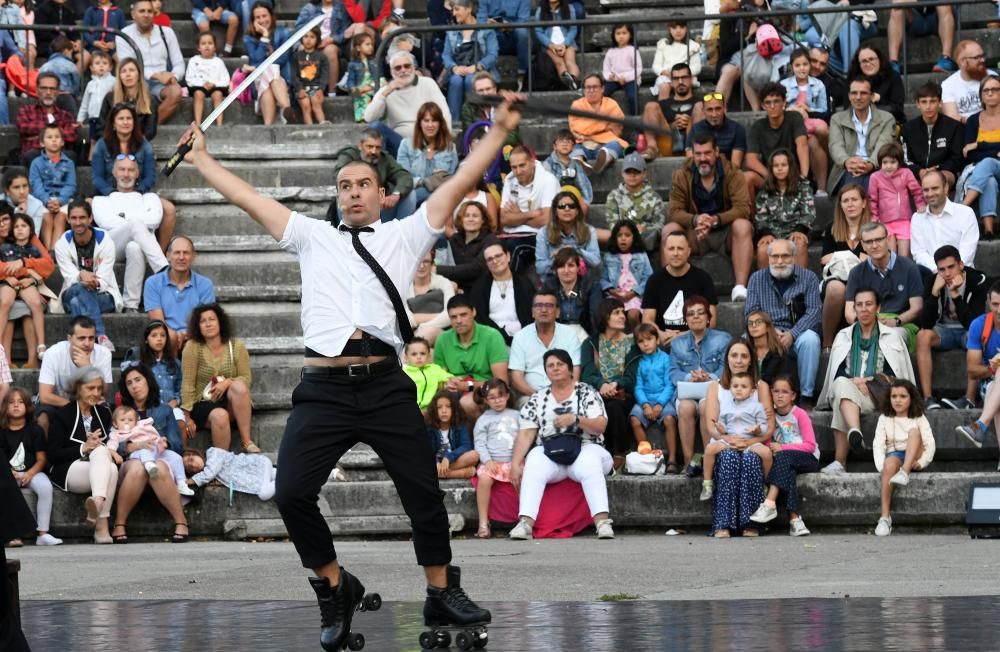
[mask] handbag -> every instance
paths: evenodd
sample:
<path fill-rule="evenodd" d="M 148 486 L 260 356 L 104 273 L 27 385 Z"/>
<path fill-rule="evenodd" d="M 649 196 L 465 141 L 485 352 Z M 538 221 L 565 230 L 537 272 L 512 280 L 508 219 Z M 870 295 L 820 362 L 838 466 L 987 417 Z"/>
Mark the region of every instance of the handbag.
<path fill-rule="evenodd" d="M 430 175 L 422 178 L 420 183 L 427 191 L 432 193 L 446 181 L 451 176 L 446 170 L 436 170 Z"/>
<path fill-rule="evenodd" d="M 708 382 L 698 382 L 682 381 L 677 383 L 677 400 L 694 400 L 699 401 L 705 399 L 707 394 Z"/>
<path fill-rule="evenodd" d="M 860 259 L 852 252 L 848 250 L 834 252 L 830 260 L 823 268 L 822 276 L 824 280 L 831 279 L 831 278 L 840 280 L 846 283 L 851 270 L 860 263 Z"/>
<path fill-rule="evenodd" d="M 893 379 L 889 376 L 883 373 L 879 373 L 874 375 L 866 384 L 869 394 L 877 412 L 881 413 L 887 405 L 890 391 L 890 385 Z"/>
<path fill-rule="evenodd" d="M 634 451 L 627 454 L 625 460 L 626 471 L 628 474 L 641 475 L 653 475 L 660 474 L 664 467 L 664 459 L 662 455 L 658 457 L 651 453 L 643 454 Z"/>
<path fill-rule="evenodd" d="M 568 466 L 574 463 L 582 448 L 583 432 L 578 426 L 555 431 L 556 433 L 542 439 L 543 451 L 548 458 L 557 464 Z M 581 406 L 579 388 L 573 389 L 577 399 L 576 415 L 579 415 Z M 543 402 L 542 415 L 546 412 L 548 399 L 551 394 L 551 387 L 546 392 Z M 555 410 L 557 415 L 572 413 L 568 408 L 557 407 Z"/>

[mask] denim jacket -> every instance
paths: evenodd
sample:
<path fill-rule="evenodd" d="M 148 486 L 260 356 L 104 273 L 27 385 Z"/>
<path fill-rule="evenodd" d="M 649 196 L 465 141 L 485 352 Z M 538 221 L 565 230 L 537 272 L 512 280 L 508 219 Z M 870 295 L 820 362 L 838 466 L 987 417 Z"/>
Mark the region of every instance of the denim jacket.
<path fill-rule="evenodd" d="M 696 345 L 693 334 L 689 331 L 674 339 L 671 344 L 671 357 L 670 378 L 675 387 L 680 382 L 689 381 L 691 372 L 700 369 L 706 371 L 714 379 L 720 378 L 723 371 L 725 351 L 732 338 L 728 333 L 711 328 L 706 330 L 700 345 Z"/>
<path fill-rule="evenodd" d="M 536 39 L 542 48 L 548 48 L 551 41 L 551 35 L 554 27 L 559 21 L 559 16 L 553 16 L 553 27 L 541 28 L 537 26 L 534 30 Z M 561 26 L 564 37 L 564 44 L 568 47 L 577 47 L 576 43 L 578 28 L 575 25 L 571 26 Z M 568 4 L 570 21 L 577 19 L 577 11 L 574 4 Z M 538 22 L 542 22 L 541 13 L 541 6 L 535 11 L 534 20 Z"/>
<path fill-rule="evenodd" d="M 632 252 L 629 264 L 629 269 L 635 279 L 637 284 L 633 291 L 640 297 L 644 294 L 647 282 L 653 272 L 647 253 L 643 252 Z M 622 259 L 620 254 L 607 252 L 603 256 L 601 280 L 601 289 L 606 292 L 617 287 L 622 268 Z"/>
<path fill-rule="evenodd" d="M 154 427 L 160 435 L 168 440 L 170 449 L 179 454 L 183 452 L 183 440 L 176 420 L 171 407 L 162 402 L 154 407 L 148 408 L 144 411 L 145 415 L 140 418 L 152 418 Z"/>
<path fill-rule="evenodd" d="M 345 7 L 340 0 L 334 2 L 330 19 L 330 36 L 336 44 L 341 45 L 345 40 L 344 33 L 349 26 L 353 23 Z M 297 17 L 294 29 L 297 31 L 316 16 L 322 13 L 321 2 L 307 2 L 300 11 Z"/>
<path fill-rule="evenodd" d="M 448 149 L 436 152 L 429 161 L 426 156 L 426 149 L 419 149 L 414 147 L 412 138 L 406 138 L 401 141 L 396 160 L 411 174 L 415 185 L 420 180 L 433 175 L 435 171 L 441 170 L 449 175 L 453 175 L 458 165 L 458 156 L 453 143 Z"/>
<path fill-rule="evenodd" d="M 361 87 L 365 76 L 366 69 L 370 73 L 373 80 L 378 81 L 380 76 L 379 67 L 374 57 L 370 57 L 366 63 L 358 60 L 353 60 L 348 63 L 346 85 L 348 89 L 353 89 Z"/>
<path fill-rule="evenodd" d="M 561 234 L 560 242 L 554 246 L 549 243 L 547 226 L 539 229 L 536 239 L 536 272 L 543 281 L 550 280 L 549 275 L 553 273 L 552 266 L 556 252 L 563 247 L 569 247 L 575 249 L 590 269 L 598 267 L 602 261 L 598 245 L 596 228 L 589 226 L 590 236 L 586 244 L 581 245 L 577 242 L 575 234 Z"/>
<path fill-rule="evenodd" d="M 284 27 L 277 27 L 269 43 L 265 43 L 248 35 L 244 35 L 244 48 L 247 53 L 250 65 L 257 66 L 263 63 L 273 50 L 277 48 L 289 38 L 289 32 Z M 289 52 L 285 51 L 275 62 L 279 67 L 283 79 L 289 84 L 291 77 Z"/>
<path fill-rule="evenodd" d="M 560 186 L 564 185 L 563 178 L 571 178 L 573 184 L 577 186 L 584 201 L 588 204 L 593 203 L 593 188 L 590 180 L 585 170 L 578 159 L 570 159 L 570 163 L 567 167 L 555 154 L 550 154 L 543 163 L 543 167 L 550 172 L 560 181 Z"/>
<path fill-rule="evenodd" d="M 438 462 L 447 457 L 449 463 L 453 463 L 463 454 L 473 449 L 473 439 L 467 428 L 463 425 L 460 425 L 449 428 L 448 435 L 450 450 L 446 450 L 441 438 L 440 433 L 437 428 L 427 426 L 427 433 L 435 453 L 435 457 Z"/>
<path fill-rule="evenodd" d="M 157 382 L 160 392 L 160 399 L 163 404 L 168 405 L 170 401 L 177 400 L 179 405 L 181 395 L 181 367 L 179 359 L 173 367 L 160 359 L 153 365 L 151 370 Z"/>
<path fill-rule="evenodd" d="M 807 109 L 810 114 L 818 113 L 825 114 L 829 111 L 826 89 L 825 85 L 817 78 L 809 76 L 807 86 Z M 785 87 L 787 93 L 786 97 L 787 107 L 795 106 L 798 95 L 798 83 L 794 77 L 789 77 L 781 80 L 781 84 Z"/>
<path fill-rule="evenodd" d="M 499 73 L 496 67 L 498 62 L 499 46 L 495 30 L 479 30 L 472 33 L 476 43 L 476 55 L 478 59 L 477 63 L 484 70 L 491 73 L 495 78 L 499 78 Z M 444 49 L 442 56 L 444 63 L 445 69 L 450 71 L 456 64 L 452 53 L 463 43 L 463 36 L 461 30 L 447 32 Z"/>
<path fill-rule="evenodd" d="M 112 169 L 119 151 L 111 151 L 102 137 L 94 146 L 91 173 L 95 194 L 106 197 L 115 191 L 115 181 L 112 175 Z M 144 139 L 139 151 L 133 153 L 138 164 L 140 176 L 136 184 L 136 190 L 141 193 L 149 192 L 155 184 L 156 176 L 155 158 L 152 147 L 148 141 Z"/>
<path fill-rule="evenodd" d="M 53 196 L 57 196 L 62 205 L 67 205 L 76 193 L 77 185 L 75 163 L 65 156 L 60 156 L 58 162 L 53 163 L 44 152 L 40 156 L 36 157 L 30 166 L 29 179 L 32 194 L 44 204 Z"/>
<path fill-rule="evenodd" d="M 39 68 L 39 74 L 44 73 L 51 73 L 56 75 L 59 80 L 59 88 L 60 92 L 72 94 L 75 97 L 79 97 L 81 93 L 80 82 L 80 75 L 76 64 L 70 59 L 60 52 L 54 52 L 49 57 L 45 64 Z"/>

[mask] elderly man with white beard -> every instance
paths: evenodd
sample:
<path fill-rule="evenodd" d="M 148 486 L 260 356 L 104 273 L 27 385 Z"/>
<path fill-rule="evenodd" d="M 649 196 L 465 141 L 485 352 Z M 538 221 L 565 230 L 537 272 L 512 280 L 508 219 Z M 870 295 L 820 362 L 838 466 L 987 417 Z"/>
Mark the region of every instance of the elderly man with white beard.
<path fill-rule="evenodd" d="M 780 344 L 787 350 L 794 351 L 797 359 L 797 367 L 801 389 L 800 403 L 812 406 L 815 401 L 815 384 L 819 365 L 821 346 L 819 331 L 821 322 L 822 304 L 819 292 L 819 280 L 814 273 L 793 263 L 796 253 L 796 244 L 787 240 L 774 240 L 768 248 L 769 268 L 755 271 L 749 279 L 745 315 L 758 310 L 767 312 L 778 333 Z"/>

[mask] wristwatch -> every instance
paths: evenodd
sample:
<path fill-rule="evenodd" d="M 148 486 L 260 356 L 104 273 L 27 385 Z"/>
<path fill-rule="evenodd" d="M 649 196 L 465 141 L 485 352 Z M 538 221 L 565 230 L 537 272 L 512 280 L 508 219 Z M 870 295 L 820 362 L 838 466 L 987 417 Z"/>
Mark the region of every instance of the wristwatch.
<path fill-rule="evenodd" d="M 902 326 L 902 322 L 899 316 L 895 318 L 897 328 L 898 327 Z"/>

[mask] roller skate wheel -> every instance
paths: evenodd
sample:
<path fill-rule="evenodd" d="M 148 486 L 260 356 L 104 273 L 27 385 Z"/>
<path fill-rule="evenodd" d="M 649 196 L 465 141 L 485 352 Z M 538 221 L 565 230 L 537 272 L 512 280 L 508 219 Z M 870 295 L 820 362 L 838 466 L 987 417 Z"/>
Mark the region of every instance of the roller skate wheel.
<path fill-rule="evenodd" d="M 484 628 L 477 636 L 474 645 L 477 649 L 483 649 L 487 647 L 488 643 L 488 633 Z"/>
<path fill-rule="evenodd" d="M 358 651 L 363 649 L 365 645 L 365 637 L 360 633 L 350 633 L 347 639 L 347 645 L 350 650 L 354 651 Z"/>
<path fill-rule="evenodd" d="M 447 631 L 440 630 L 436 632 L 436 641 L 437 647 L 442 648 L 449 648 L 451 644 L 451 634 Z"/>
<path fill-rule="evenodd" d="M 419 643 L 421 648 L 426 650 L 433 649 L 436 645 L 436 637 L 433 636 L 431 632 L 425 631 L 420 634 L 419 639 Z"/>
<path fill-rule="evenodd" d="M 463 631 L 458 633 L 455 640 L 457 647 L 461 650 L 468 650 L 472 648 L 474 644 L 474 639 L 471 633 L 467 631 Z"/>
<path fill-rule="evenodd" d="M 376 593 L 365 595 L 363 599 L 363 604 L 366 611 L 374 611 L 379 610 L 382 604 L 382 600 L 380 594 Z"/>

